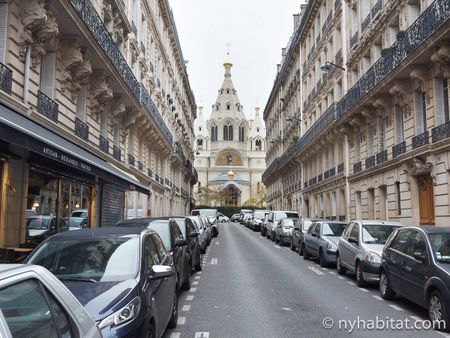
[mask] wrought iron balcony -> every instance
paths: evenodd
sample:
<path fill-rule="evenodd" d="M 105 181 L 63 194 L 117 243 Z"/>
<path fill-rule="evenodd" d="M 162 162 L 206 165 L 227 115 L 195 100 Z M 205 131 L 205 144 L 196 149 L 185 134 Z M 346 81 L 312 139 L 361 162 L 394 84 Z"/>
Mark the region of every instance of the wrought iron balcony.
<path fill-rule="evenodd" d="M 144 171 L 144 164 L 140 161 L 136 162 L 138 163 L 138 168 L 140 171 Z"/>
<path fill-rule="evenodd" d="M 128 154 L 128 164 L 132 166 L 135 166 L 136 161 L 134 156 L 130 154 Z"/>
<path fill-rule="evenodd" d="M 107 154 L 109 154 L 109 142 L 104 136 L 100 136 L 99 141 L 99 147 L 101 151 Z"/>
<path fill-rule="evenodd" d="M 159 177 L 159 181 L 161 185 L 164 185 L 164 181 L 163 177 Z"/>
<path fill-rule="evenodd" d="M 334 167 L 332 167 L 329 171 L 329 177 L 331 177 L 335 176 L 336 172 L 336 168 Z"/>
<path fill-rule="evenodd" d="M 316 38 L 316 44 L 318 45 L 321 38 L 321 35 L 320 32 Z"/>
<path fill-rule="evenodd" d="M 404 141 L 392 147 L 392 155 L 394 159 L 402 154 L 404 154 L 406 151 L 406 142 Z"/>
<path fill-rule="evenodd" d="M 59 108 L 58 104 L 42 92 L 38 90 L 38 97 L 37 108 L 38 112 L 56 123 L 58 123 L 58 112 Z"/>
<path fill-rule="evenodd" d="M 436 127 L 432 129 L 432 142 L 435 143 L 447 138 L 450 136 L 450 121 Z"/>
<path fill-rule="evenodd" d="M 308 183 L 306 180 L 304 183 L 304 189 L 308 188 Z"/>
<path fill-rule="evenodd" d="M 73 6 L 79 15 L 107 56 L 108 58 L 129 88 L 137 100 L 139 100 L 140 94 L 139 82 L 137 80 L 128 65 L 104 24 L 102 20 L 93 6 L 90 0 L 70 0 Z"/>
<path fill-rule="evenodd" d="M 371 21 L 371 14 L 369 13 L 366 17 L 361 24 L 361 32 L 364 32 L 367 28 L 369 25 Z"/>
<path fill-rule="evenodd" d="M 368 169 L 374 167 L 376 163 L 376 159 L 374 154 L 373 156 L 366 158 L 365 163 L 366 169 Z"/>
<path fill-rule="evenodd" d="M 335 3 L 334 6 L 336 10 L 341 4 L 341 0 L 335 0 Z"/>
<path fill-rule="evenodd" d="M 86 141 L 88 141 L 89 135 L 89 126 L 84 122 L 78 118 L 76 116 L 75 121 L 75 135 L 82 139 Z"/>
<path fill-rule="evenodd" d="M 153 177 L 153 173 L 152 169 L 148 168 L 147 169 L 147 174 L 151 179 Z"/>
<path fill-rule="evenodd" d="M 160 176 L 157 174 L 155 174 L 155 178 L 156 182 L 160 182 Z"/>
<path fill-rule="evenodd" d="M 11 95 L 12 87 L 12 70 L 4 64 L 0 62 L 0 89 L 10 95 Z"/>
<path fill-rule="evenodd" d="M 382 0 L 378 0 L 374 5 L 371 10 L 370 15 L 371 13 L 372 18 L 376 18 L 374 17 L 381 11 L 382 7 Z"/>
<path fill-rule="evenodd" d="M 270 164 L 267 168 L 263 173 L 262 176 L 262 181 L 265 182 L 266 182 L 269 177 L 278 169 L 278 165 L 279 159 L 277 158 L 275 158 Z"/>
<path fill-rule="evenodd" d="M 388 154 L 387 150 L 384 150 L 382 151 L 378 153 L 377 153 L 376 157 L 377 161 L 377 164 L 380 164 L 387 161 L 388 159 Z"/>
<path fill-rule="evenodd" d="M 339 173 L 343 173 L 345 168 L 344 165 L 344 163 L 340 163 L 337 168 L 338 175 Z"/>
<path fill-rule="evenodd" d="M 136 35 L 134 36 L 137 36 L 137 29 L 135 24 L 134 21 L 131 21 L 131 28 L 132 32 Z"/>
<path fill-rule="evenodd" d="M 149 67 L 151 72 L 154 72 L 154 66 L 152 62 L 149 62 Z"/>
<path fill-rule="evenodd" d="M 358 32 L 359 31 L 355 32 L 353 36 L 351 37 L 350 42 L 350 47 L 353 48 L 356 44 L 358 42 L 359 34 L 358 36 Z"/>
<path fill-rule="evenodd" d="M 141 53 L 145 55 L 146 51 L 146 49 L 144 44 L 141 40 L 140 45 L 140 49 Z"/>
<path fill-rule="evenodd" d="M 317 182 L 321 182 L 323 179 L 323 175 L 321 174 L 320 173 L 317 177 Z"/>
<path fill-rule="evenodd" d="M 113 156 L 117 161 L 121 161 L 121 149 L 115 145 L 113 145 Z"/>
<path fill-rule="evenodd" d="M 160 129 L 169 144 L 173 145 L 173 137 L 167 126 L 160 113 L 157 109 L 145 87 L 141 83 L 140 90 L 140 100 L 141 104 L 143 104 L 147 111 L 149 115 Z"/>
<path fill-rule="evenodd" d="M 329 172 L 329 170 L 325 171 L 323 175 L 324 179 L 328 179 L 330 177 Z"/>
<path fill-rule="evenodd" d="M 362 168 L 362 164 L 360 160 L 359 162 L 358 162 L 354 164 L 353 165 L 353 173 L 357 173 L 361 172 Z"/>
<path fill-rule="evenodd" d="M 424 133 L 417 135 L 412 138 L 412 148 L 415 149 L 423 146 L 429 143 L 429 133 L 430 132 L 426 131 Z"/>

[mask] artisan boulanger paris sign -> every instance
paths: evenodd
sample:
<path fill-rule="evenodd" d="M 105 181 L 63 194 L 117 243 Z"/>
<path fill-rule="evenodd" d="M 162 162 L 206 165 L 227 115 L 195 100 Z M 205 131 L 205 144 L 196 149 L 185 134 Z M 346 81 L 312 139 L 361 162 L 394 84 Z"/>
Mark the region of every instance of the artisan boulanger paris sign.
<path fill-rule="evenodd" d="M 92 167 L 88 164 L 77 159 L 65 153 L 55 149 L 46 145 L 44 145 L 40 147 L 40 153 L 44 155 L 60 162 L 71 166 L 76 168 L 87 172 L 91 172 L 93 171 Z"/>

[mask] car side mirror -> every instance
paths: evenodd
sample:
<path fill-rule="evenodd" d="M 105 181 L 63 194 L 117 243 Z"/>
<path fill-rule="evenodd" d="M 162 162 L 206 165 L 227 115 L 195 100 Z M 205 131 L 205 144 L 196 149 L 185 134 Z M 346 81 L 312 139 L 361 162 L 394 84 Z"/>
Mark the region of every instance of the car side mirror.
<path fill-rule="evenodd" d="M 161 265 L 153 265 L 150 271 L 149 272 L 149 278 L 152 279 L 160 279 L 170 277 L 174 274 L 174 270 L 171 266 Z"/>
<path fill-rule="evenodd" d="M 187 241 L 184 239 L 179 239 L 175 241 L 175 246 L 178 247 L 184 246 L 187 245 Z"/>
<path fill-rule="evenodd" d="M 349 243 L 353 243 L 353 244 L 357 245 L 359 244 L 358 239 L 357 239 L 353 237 L 349 237 L 348 240 Z"/>
<path fill-rule="evenodd" d="M 191 232 L 189 235 L 189 237 L 194 238 L 198 237 L 199 235 L 199 233 L 197 232 Z"/>
<path fill-rule="evenodd" d="M 413 256 L 417 261 L 424 262 L 426 258 L 424 254 L 422 253 L 424 252 L 414 252 Z"/>

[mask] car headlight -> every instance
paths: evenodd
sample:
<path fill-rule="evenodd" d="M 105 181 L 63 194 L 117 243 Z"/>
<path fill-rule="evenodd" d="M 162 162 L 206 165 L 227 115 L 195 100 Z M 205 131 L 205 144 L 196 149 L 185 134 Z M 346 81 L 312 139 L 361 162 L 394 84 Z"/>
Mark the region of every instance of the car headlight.
<path fill-rule="evenodd" d="M 135 297 L 134 299 L 125 306 L 119 310 L 104 319 L 99 323 L 98 327 L 101 329 L 108 327 L 111 327 L 119 325 L 123 323 L 131 320 L 137 317 L 139 313 L 141 305 L 141 301 L 139 297 Z"/>
<path fill-rule="evenodd" d="M 381 263 L 381 258 L 378 254 L 373 252 L 369 252 L 369 253 L 365 255 L 364 260 L 368 263 Z"/>
<path fill-rule="evenodd" d="M 334 250 L 338 249 L 336 247 L 333 243 L 329 242 L 327 242 L 327 249 L 330 250 Z"/>

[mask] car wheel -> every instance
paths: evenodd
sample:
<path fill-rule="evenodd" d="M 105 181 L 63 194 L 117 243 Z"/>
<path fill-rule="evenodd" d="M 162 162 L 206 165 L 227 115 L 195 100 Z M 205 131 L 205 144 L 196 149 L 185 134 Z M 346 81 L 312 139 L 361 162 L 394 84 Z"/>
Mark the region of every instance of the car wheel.
<path fill-rule="evenodd" d="M 146 336 L 146 338 L 155 338 L 155 329 L 153 324 L 151 323 L 150 322 L 149 326 Z"/>
<path fill-rule="evenodd" d="M 195 271 L 202 271 L 201 260 L 201 254 L 198 259 L 198 264 L 194 266 Z"/>
<path fill-rule="evenodd" d="M 291 242 L 290 247 L 291 251 L 295 251 L 295 248 L 293 244 L 292 239 Z"/>
<path fill-rule="evenodd" d="M 193 269 L 189 268 L 192 266 L 190 265 L 189 265 L 186 272 L 187 272 L 185 281 L 184 282 L 182 286 L 182 290 L 186 290 L 184 291 L 190 290 L 191 284 L 191 275 L 190 271 Z"/>
<path fill-rule="evenodd" d="M 380 294 L 382 298 L 386 300 L 390 300 L 394 298 L 395 294 L 395 293 L 391 288 L 389 285 L 388 279 L 386 274 L 383 270 L 380 275 L 379 286 Z"/>
<path fill-rule="evenodd" d="M 169 322 L 168 325 L 169 328 L 174 328 L 177 326 L 178 316 L 178 298 L 176 290 L 174 293 L 174 299 L 173 304 L 171 317 Z"/>
<path fill-rule="evenodd" d="M 310 255 L 305 247 L 305 245 L 303 245 L 303 256 L 304 260 L 308 260 L 310 257 Z"/>
<path fill-rule="evenodd" d="M 356 277 L 356 283 L 358 287 L 363 287 L 367 284 L 366 283 L 363 276 L 361 269 L 360 263 L 358 262 L 357 262 L 355 267 Z"/>
<path fill-rule="evenodd" d="M 430 320 L 433 324 L 434 329 L 442 331 L 449 331 L 450 329 L 449 324 L 449 320 L 445 303 L 441 294 L 439 291 L 433 291 L 430 296 L 428 302 L 428 308 L 429 316 Z"/>
<path fill-rule="evenodd" d="M 303 256 L 304 252 L 304 249 L 302 243 L 301 245 L 299 241 L 299 255 L 302 256 Z"/>
<path fill-rule="evenodd" d="M 320 249 L 319 254 L 319 265 L 322 267 L 326 267 L 327 265 L 327 263 L 324 256 L 323 251 L 324 250 Z"/>
<path fill-rule="evenodd" d="M 337 255 L 337 261 L 336 266 L 338 274 L 343 275 L 346 273 L 346 268 L 342 266 L 342 264 L 341 259 L 339 255 Z"/>

